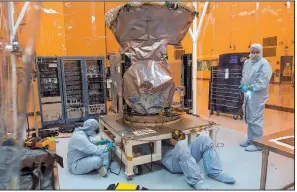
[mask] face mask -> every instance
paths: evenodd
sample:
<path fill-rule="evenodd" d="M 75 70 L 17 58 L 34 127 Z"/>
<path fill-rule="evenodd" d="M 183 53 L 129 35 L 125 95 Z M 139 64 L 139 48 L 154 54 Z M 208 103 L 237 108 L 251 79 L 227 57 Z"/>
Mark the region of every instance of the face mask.
<path fill-rule="evenodd" d="M 88 136 L 92 136 L 96 133 L 92 130 L 87 130 L 89 131 L 85 131 Z"/>
<path fill-rule="evenodd" d="M 249 55 L 251 60 L 254 62 L 258 61 L 260 58 L 260 54 L 251 54 Z"/>

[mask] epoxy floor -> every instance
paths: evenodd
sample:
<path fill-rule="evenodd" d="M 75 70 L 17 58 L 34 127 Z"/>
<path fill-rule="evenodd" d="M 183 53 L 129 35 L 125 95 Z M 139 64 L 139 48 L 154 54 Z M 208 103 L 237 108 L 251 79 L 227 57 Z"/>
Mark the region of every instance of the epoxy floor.
<path fill-rule="evenodd" d="M 172 174 L 159 165 L 153 165 L 154 172 L 148 172 L 142 175 L 134 177 L 132 181 L 127 181 L 123 169 L 119 175 L 116 175 L 109 173 L 108 177 L 104 178 L 94 173 L 83 175 L 74 175 L 70 174 L 67 168 L 67 152 L 68 138 L 59 138 L 57 145 L 57 153 L 63 157 L 65 166 L 64 168 L 58 167 L 59 177 L 60 189 L 101 189 L 103 190 L 107 188 L 109 184 L 121 182 L 137 184 L 144 187 L 151 189 L 191 190 L 192 189 L 185 181 L 185 176 L 181 174 Z M 229 185 L 218 182 L 206 177 L 204 178 L 212 190 L 225 189 L 230 190 L 259 189 L 260 183 L 261 161 L 262 157 L 261 152 L 256 152 L 252 153 L 246 152 L 237 144 L 245 138 L 245 135 L 241 132 L 228 128 L 221 128 L 217 134 L 217 142 L 225 144 L 217 149 L 224 167 L 224 171 L 236 178 L 237 182 L 233 185 Z M 294 181 L 294 160 L 272 153 L 270 153 L 269 162 L 267 184 L 267 189 L 278 189 Z M 111 167 L 114 172 L 118 172 L 119 168 L 118 164 L 114 162 Z M 203 166 L 202 161 L 199 163 L 203 171 Z M 144 166 L 142 170 L 147 170 Z"/>

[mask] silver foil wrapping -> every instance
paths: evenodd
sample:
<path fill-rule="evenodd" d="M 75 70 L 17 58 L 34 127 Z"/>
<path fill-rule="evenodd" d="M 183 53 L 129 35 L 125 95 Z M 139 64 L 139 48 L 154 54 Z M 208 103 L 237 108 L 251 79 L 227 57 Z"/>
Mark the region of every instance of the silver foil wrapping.
<path fill-rule="evenodd" d="M 112 31 L 121 47 L 122 52 L 131 58 L 131 67 L 125 72 L 123 80 L 123 95 L 126 103 L 136 112 L 142 114 L 155 114 L 163 111 L 167 107 L 171 105 L 174 93 L 174 81 L 169 66 L 166 61 L 167 51 L 167 44 L 178 45 L 185 36 L 195 16 L 194 8 L 181 3 L 176 3 L 179 5 L 177 9 L 169 9 L 164 3 L 150 2 L 144 2 L 140 3 L 127 3 L 111 10 L 105 15 L 107 25 Z"/>
<path fill-rule="evenodd" d="M 174 84 L 171 73 L 167 65 L 159 61 L 147 60 L 139 61 L 138 60 L 137 64 L 132 65 L 125 73 L 123 78 L 124 82 L 124 96 L 125 100 L 128 105 L 133 107 L 133 109 L 139 113 L 144 114 L 153 114 L 161 112 L 164 108 L 168 107 L 172 103 L 172 99 L 174 94 Z"/>

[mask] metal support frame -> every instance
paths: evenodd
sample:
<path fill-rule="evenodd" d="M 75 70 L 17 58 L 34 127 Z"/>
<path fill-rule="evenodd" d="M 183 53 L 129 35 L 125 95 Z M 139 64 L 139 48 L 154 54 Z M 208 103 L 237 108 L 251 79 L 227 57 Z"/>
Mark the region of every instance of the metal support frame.
<path fill-rule="evenodd" d="M 123 149 L 120 148 L 122 147 L 117 146 L 115 151 L 114 151 L 117 156 L 121 159 L 125 166 L 125 173 L 128 178 L 128 179 L 132 176 L 134 175 L 133 168 L 135 166 L 150 163 L 152 157 L 152 161 L 158 161 L 162 159 L 162 149 L 161 142 L 162 140 L 172 138 L 172 134 L 170 133 L 165 133 L 161 135 L 155 136 L 146 137 L 141 140 L 142 141 L 134 140 L 127 140 L 117 133 L 108 125 L 102 121 L 99 120 L 99 123 L 100 135 L 102 139 L 106 139 L 111 140 L 110 136 L 107 134 L 105 128 L 114 136 L 115 136 L 115 140 L 121 141 L 122 139 L 123 143 Z M 154 153 L 151 155 L 143 155 L 136 157 L 133 156 L 133 146 L 135 146 L 143 144 L 152 142 L 153 140 L 154 146 Z"/>
<path fill-rule="evenodd" d="M 197 26 L 197 17 L 194 18 L 193 25 L 193 32 L 191 29 L 189 30 L 193 44 L 193 48 L 192 55 L 193 55 L 192 62 L 192 85 L 193 94 L 192 103 L 192 112 L 193 114 L 197 114 L 197 103 L 196 98 L 197 92 L 196 88 L 197 82 L 197 41 L 199 37 L 202 27 L 202 26 L 207 9 L 209 3 L 207 0 L 204 5 L 203 11 L 200 19 L 199 22 L 198 29 Z M 195 0 L 193 3 L 195 10 L 197 10 L 197 3 Z"/>
<path fill-rule="evenodd" d="M 214 144 L 215 147 L 217 144 L 217 138 L 216 140 L 217 135 L 216 134 L 220 127 L 219 125 L 214 125 L 207 127 L 203 129 L 202 129 L 199 127 L 195 128 L 191 130 L 183 131 L 184 134 L 185 132 L 186 137 L 188 140 L 188 144 L 192 143 L 196 138 L 198 136 L 202 134 L 202 133 L 206 133 L 210 137 Z"/>
<path fill-rule="evenodd" d="M 134 175 L 133 168 L 134 166 L 146 164 L 151 162 L 151 158 L 153 162 L 158 161 L 162 159 L 162 140 L 168 139 L 172 138 L 172 131 L 165 132 L 159 135 L 153 135 L 143 136 L 140 140 L 122 136 L 122 131 L 116 131 L 116 129 L 107 123 L 99 117 L 99 127 L 100 131 L 99 132 L 102 139 L 107 139 L 111 141 L 116 143 L 120 141 L 123 145 L 122 147 L 116 146 L 116 150 L 113 150 L 118 157 L 125 165 L 125 175 L 129 178 Z M 213 141 L 216 147 L 216 133 L 219 128 L 218 123 L 213 125 L 209 125 L 204 127 L 197 126 L 197 127 L 181 131 L 185 134 L 186 140 L 189 144 L 199 135 L 203 133 L 207 132 Z M 151 155 L 142 155 L 134 157 L 132 149 L 133 149 L 133 146 L 141 145 L 142 144 L 149 143 L 154 142 L 154 152 L 151 157 Z"/>

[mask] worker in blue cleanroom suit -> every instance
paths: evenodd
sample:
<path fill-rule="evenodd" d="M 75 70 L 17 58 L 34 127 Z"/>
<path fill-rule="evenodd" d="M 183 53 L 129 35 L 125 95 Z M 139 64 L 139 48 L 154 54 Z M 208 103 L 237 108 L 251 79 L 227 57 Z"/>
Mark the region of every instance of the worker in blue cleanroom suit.
<path fill-rule="evenodd" d="M 162 151 L 163 149 L 165 153 L 162 159 L 162 164 L 172 173 L 183 173 L 186 177 L 186 182 L 192 186 L 196 189 L 210 189 L 204 181 L 204 177 L 198 164 L 198 162 L 203 158 L 204 168 L 207 176 L 221 182 L 229 184 L 234 184 L 236 180 L 222 171 L 222 165 L 218 155 L 214 148 L 213 142 L 209 136 L 202 134 L 195 139 L 191 144 L 187 144 L 186 140 L 181 140 L 176 143 L 174 148 L 166 152 L 166 144 L 163 144 Z M 170 146 L 167 146 L 167 149 L 170 149 Z"/>
<path fill-rule="evenodd" d="M 191 144 L 187 144 L 186 140 L 182 140 L 177 142 L 174 139 L 162 141 L 162 159 L 161 163 L 172 173 L 183 173 L 186 177 L 186 182 L 190 185 L 196 189 L 204 190 L 209 188 L 207 184 L 205 183 L 203 174 L 198 164 L 203 158 L 204 168 L 207 176 L 220 182 L 229 184 L 233 184 L 236 182 L 235 179 L 223 172 L 221 163 L 218 155 L 214 147 L 214 145 L 211 139 L 208 135 L 200 134 Z M 140 150 L 143 155 L 148 153 L 149 150 L 147 145 L 143 145 Z"/>
<path fill-rule="evenodd" d="M 73 174 L 85 174 L 90 172 L 93 170 L 98 170 L 101 176 L 107 176 L 107 168 L 109 160 L 109 150 L 112 148 L 113 144 L 107 140 L 96 141 L 91 137 L 95 135 L 95 132 L 98 128 L 99 124 L 97 120 L 93 119 L 89 119 L 84 122 L 83 127 L 79 127 L 75 129 L 71 138 L 68 145 L 67 162 L 69 171 Z"/>
<path fill-rule="evenodd" d="M 253 44 L 250 49 L 250 58 L 245 61 L 242 73 L 243 73 L 240 88 L 243 93 L 244 91 L 244 101 L 243 110 L 245 114 L 245 120 L 248 125 L 248 134 L 247 140 L 240 144 L 240 146 L 245 147 L 245 151 L 256 151 L 261 150 L 255 146 L 251 144 L 251 141 L 262 136 L 263 136 L 263 123 L 265 104 L 269 97 L 269 84 L 272 74 L 272 70 L 270 65 L 268 61 L 263 58 L 262 51 L 262 46 L 259 44 Z"/>

